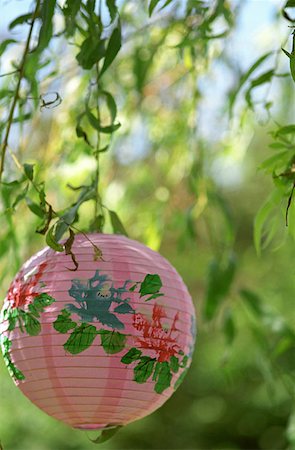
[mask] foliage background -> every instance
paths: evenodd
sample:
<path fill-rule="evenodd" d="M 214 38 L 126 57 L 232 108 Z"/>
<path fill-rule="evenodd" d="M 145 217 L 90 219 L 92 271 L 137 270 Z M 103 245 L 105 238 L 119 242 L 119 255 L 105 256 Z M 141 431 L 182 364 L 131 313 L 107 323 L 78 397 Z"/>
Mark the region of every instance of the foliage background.
<path fill-rule="evenodd" d="M 292 263 L 295 228 L 295 207 L 291 203 L 288 229 L 284 217 L 293 182 L 294 128 L 286 129 L 294 120 L 294 84 L 289 73 L 288 59 L 280 49 L 291 47 L 290 31 L 281 11 L 286 1 L 173 2 L 160 12 L 161 1 L 149 20 L 147 2 L 120 1 L 123 47 L 102 81 L 116 100 L 121 127 L 112 135 L 110 149 L 100 156 L 100 191 L 105 205 L 118 213 L 130 237 L 142 241 L 167 257 L 183 277 L 195 301 L 199 333 L 194 361 L 186 380 L 173 397 L 156 413 L 125 428 L 101 449 L 295 449 L 294 373 L 294 271 Z M 5 164 L 4 183 L 22 179 L 11 153 L 23 164 L 34 164 L 34 181 L 38 186 L 44 179 L 47 199 L 60 214 L 77 201 L 77 192 L 67 187 L 91 184 L 96 172 L 96 160 L 93 150 L 74 132 L 88 92 L 89 74 L 78 66 L 75 56 L 79 49 L 74 45 L 66 45 L 65 38 L 53 38 L 39 62 L 38 70 L 28 70 L 21 91 L 17 114 L 20 120 L 13 125 Z M 77 450 L 94 448 L 85 433 L 74 431 L 46 416 L 31 404 L 14 386 L 1 359 L 0 408 L 0 440 L 5 450 Z M 38 193 L 25 178 L 21 183 L 2 184 L 0 263 L 1 294 L 3 298 L 12 278 L 24 260 L 44 245 L 44 237 L 35 232 L 42 219 L 27 207 L 39 202 Z M 1 39 L 12 38 L 22 43 L 11 43 L 1 57 L 0 74 L 14 70 L 11 61 L 19 60 L 28 25 L 24 23 L 9 31 L 3 24 Z M 16 79 L 14 75 L 1 78 L 0 102 L 2 142 Z M 7 23 L 32 8 L 28 1 L 14 1 L 1 4 Z M 80 205 L 76 226 L 87 231 L 96 209 L 93 198 Z M 53 109 L 40 108 L 38 94 L 57 91 L 64 101 Z M 63 18 L 60 12 L 53 21 L 55 34 L 63 29 Z M 96 131 L 87 122 L 84 126 L 90 140 L 95 140 Z M 250 67 L 268 52 L 273 52 L 245 76 Z M 102 120 L 109 121 L 109 113 L 102 104 Z M 198 14 L 190 14 L 186 7 L 200 7 Z M 80 46 L 83 36 L 75 35 L 71 40 Z M 107 216 L 105 232 L 114 231 Z M 270 194 L 272 199 L 266 208 L 260 209 Z M 109 135 L 102 135 L 102 148 Z"/>

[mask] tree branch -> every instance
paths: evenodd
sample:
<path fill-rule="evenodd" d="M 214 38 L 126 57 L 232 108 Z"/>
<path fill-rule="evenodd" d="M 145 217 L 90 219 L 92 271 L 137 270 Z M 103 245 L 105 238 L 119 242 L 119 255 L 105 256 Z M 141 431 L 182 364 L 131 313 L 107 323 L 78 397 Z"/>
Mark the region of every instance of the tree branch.
<path fill-rule="evenodd" d="M 0 183 L 1 183 L 4 167 L 5 157 L 8 145 L 8 141 L 14 116 L 15 109 L 19 98 L 19 93 L 21 85 L 21 82 L 23 78 L 26 60 L 27 56 L 29 52 L 31 39 L 34 25 L 36 19 L 39 11 L 40 4 L 40 0 L 37 0 L 35 10 L 32 19 L 25 47 L 19 69 L 18 68 L 19 75 L 17 84 L 14 96 L 8 117 L 6 130 L 1 150 L 0 173 Z"/>

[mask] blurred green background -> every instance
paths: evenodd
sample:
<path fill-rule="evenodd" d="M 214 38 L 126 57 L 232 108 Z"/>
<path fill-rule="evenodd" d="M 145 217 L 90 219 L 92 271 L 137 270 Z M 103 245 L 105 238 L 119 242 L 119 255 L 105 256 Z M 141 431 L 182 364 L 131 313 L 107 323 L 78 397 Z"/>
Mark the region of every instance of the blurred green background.
<path fill-rule="evenodd" d="M 253 225 L 258 211 L 273 190 L 271 175 L 277 159 L 263 170 L 258 170 L 262 162 L 274 154 L 272 132 L 278 123 L 287 125 L 294 120 L 294 84 L 289 76 L 273 77 L 255 88 L 250 77 L 241 86 L 241 77 L 260 57 L 270 51 L 274 52 L 252 76 L 256 79 L 275 65 L 276 72 L 288 74 L 288 59 L 280 50 L 281 46 L 290 47 L 288 24 L 279 12 L 285 2 L 266 0 L 216 2 L 223 7 L 212 23 L 211 35 L 227 32 L 219 38 L 207 38 L 197 33 L 199 16 L 195 13 L 193 27 L 184 11 L 187 2 L 177 1 L 148 20 L 147 2 L 121 2 L 124 43 L 120 56 L 104 82 L 116 100 L 121 127 L 111 140 L 110 150 L 101 156 L 101 192 L 104 204 L 118 213 L 131 238 L 140 240 L 166 257 L 181 274 L 195 302 L 198 327 L 197 345 L 192 366 L 183 384 L 166 404 L 152 415 L 123 429 L 110 441 L 101 445 L 101 449 L 295 449 L 294 378 L 295 374 L 294 291 L 294 207 L 290 208 L 290 224 L 286 229 L 284 216 L 290 189 L 290 182 L 273 208 L 265 213 L 258 238 L 263 250 L 254 248 Z M 49 64 L 39 68 L 37 80 L 41 93 L 57 91 L 64 101 L 57 108 L 39 111 L 38 104 L 30 121 L 14 124 L 10 145 L 20 161 L 35 164 L 36 183 L 45 180 L 46 196 L 56 209 L 62 210 L 75 201 L 77 193 L 68 187 L 86 184 L 93 176 L 95 161 L 87 144 L 75 134 L 76 120 L 86 95 L 89 78 L 77 67 L 74 49 L 62 40 L 53 43 L 48 52 Z M 0 441 L 4 450 L 85 450 L 95 448 L 90 441 L 96 434 L 72 430 L 41 412 L 25 398 L 13 384 L 1 358 L 0 364 Z M 28 198 L 36 202 L 36 194 L 32 188 L 20 199 L 21 185 L 2 186 L 1 199 L 0 281 L 2 299 L 12 278 L 24 261 L 45 245 L 43 236 L 34 232 L 40 221 L 28 208 Z M 4 22 L 0 31 L 2 40 L 11 37 L 6 24 L 29 9 L 29 1 L 2 2 Z M 1 78 L 0 108 L 4 124 L 10 95 L 16 83 L 12 78 Z M 80 206 L 78 226 L 87 232 L 95 206 L 89 201 Z M 13 60 L 20 56 L 17 44 L 5 53 L 0 65 L 1 73 L 9 72 Z M 7 183 L 19 177 L 18 170 L 8 154 L 6 172 Z M 23 87 L 24 111 L 31 111 L 30 85 Z M 13 29 L 13 37 L 22 43 L 25 27 Z M 57 15 L 55 23 L 56 32 L 60 30 L 62 19 Z M 236 97 L 231 116 L 229 105 L 235 91 Z M 244 98 L 250 88 L 252 105 Z M 187 27 L 197 35 L 187 37 Z M 107 222 L 105 232 L 112 232 L 111 224 Z M 93 130 L 86 126 L 87 133 L 92 138 Z M 290 151 L 295 149 L 292 135 Z"/>

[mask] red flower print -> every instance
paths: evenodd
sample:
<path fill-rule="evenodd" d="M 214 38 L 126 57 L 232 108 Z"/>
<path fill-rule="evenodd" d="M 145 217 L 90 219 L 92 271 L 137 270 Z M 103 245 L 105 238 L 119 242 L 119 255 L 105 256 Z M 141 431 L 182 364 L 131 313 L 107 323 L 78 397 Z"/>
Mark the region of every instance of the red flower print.
<path fill-rule="evenodd" d="M 11 303 L 11 307 L 16 308 L 22 307 L 33 300 L 40 293 L 34 291 L 34 289 L 38 283 L 44 272 L 44 270 L 47 264 L 42 262 L 37 269 L 37 271 L 34 275 L 30 276 L 26 279 L 24 276 L 23 271 L 20 271 L 17 276 L 11 284 L 7 296 L 7 300 Z"/>
<path fill-rule="evenodd" d="M 156 304 L 153 306 L 152 320 L 150 320 L 138 313 L 134 315 L 134 320 L 133 325 L 137 330 L 142 332 L 142 337 L 137 337 L 137 342 L 140 348 L 150 349 L 156 351 L 158 355 L 157 361 L 160 362 L 169 361 L 171 357 L 176 355 L 180 349 L 179 345 L 177 344 L 176 339 L 171 336 L 177 331 L 176 326 L 176 322 L 179 318 L 178 313 L 176 313 L 170 330 L 164 329 L 162 325 L 162 319 L 166 317 L 165 311 L 163 307 Z"/>

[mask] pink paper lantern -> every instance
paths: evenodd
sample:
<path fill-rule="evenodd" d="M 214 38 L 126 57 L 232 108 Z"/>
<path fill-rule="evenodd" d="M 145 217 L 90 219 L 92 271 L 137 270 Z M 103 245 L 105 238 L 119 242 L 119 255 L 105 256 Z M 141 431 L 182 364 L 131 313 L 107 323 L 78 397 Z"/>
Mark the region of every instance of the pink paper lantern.
<path fill-rule="evenodd" d="M 183 379 L 191 362 L 195 336 L 195 315 L 192 300 L 179 274 L 162 256 L 143 245 L 123 236 L 99 234 L 76 235 L 72 250 L 79 266 L 76 272 L 70 255 L 57 252 L 47 247 L 26 262 L 11 284 L 2 310 L 0 327 L 2 352 L 8 369 L 16 384 L 31 401 L 49 415 L 75 428 L 86 429 L 99 429 L 126 424 L 149 414 L 161 406 L 172 394 Z"/>

